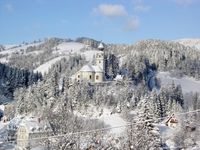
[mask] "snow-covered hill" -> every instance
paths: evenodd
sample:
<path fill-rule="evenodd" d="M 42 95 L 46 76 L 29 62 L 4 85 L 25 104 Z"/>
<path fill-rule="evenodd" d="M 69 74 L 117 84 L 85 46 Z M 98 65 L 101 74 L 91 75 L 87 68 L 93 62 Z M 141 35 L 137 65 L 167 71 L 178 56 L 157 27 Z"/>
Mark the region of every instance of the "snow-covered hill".
<path fill-rule="evenodd" d="M 0 58 L 0 63 L 8 63 L 9 61 L 9 59 L 13 53 L 17 53 L 25 55 L 33 53 L 39 53 L 38 51 L 36 52 L 32 51 L 34 52 L 26 52 L 27 48 L 31 47 L 35 47 L 40 45 L 41 44 L 45 42 L 43 41 L 39 41 L 41 42 L 37 42 L 22 44 L 17 44 L 7 45 L 3 45 L 5 49 L 6 50 L 4 50 L 0 52 L 0 56 L 2 55 L 2 57 L 0 57 Z"/>
<path fill-rule="evenodd" d="M 44 74 L 49 72 L 48 71 L 52 65 L 59 61 L 60 60 L 66 56 L 60 56 L 58 57 L 57 57 L 48 61 L 41 65 L 33 71 L 36 72 L 34 73 L 38 72 L 42 73 L 43 76 Z"/>
<path fill-rule="evenodd" d="M 120 115 L 120 114 L 115 113 L 115 114 L 110 113 L 113 111 L 106 108 L 99 109 L 92 105 L 90 105 L 87 110 L 83 110 L 75 111 L 74 114 L 80 117 L 93 119 L 97 119 L 104 122 L 107 125 L 112 128 L 110 131 L 112 134 L 116 134 L 120 135 L 121 134 L 125 131 L 125 127 L 127 123 Z"/>
<path fill-rule="evenodd" d="M 179 39 L 181 40 L 176 40 L 174 41 L 184 45 L 185 46 L 194 47 L 198 49 L 200 52 L 200 39 Z"/>
<path fill-rule="evenodd" d="M 6 54 L 10 54 L 22 51 L 26 51 L 27 48 L 33 46 L 31 47 L 36 46 L 37 46 L 43 43 L 44 42 L 38 42 L 34 43 L 26 44 L 12 45 L 5 45 L 6 50 L 5 48 L 5 50 L 0 52 L 0 54 L 3 54 L 1 55 Z"/>
<path fill-rule="evenodd" d="M 84 44 L 76 42 L 62 42 L 62 43 L 55 47 L 54 53 L 65 54 L 69 54 L 80 53 L 80 50 L 84 48 L 85 46 Z"/>
<path fill-rule="evenodd" d="M 186 76 L 182 78 L 178 78 L 172 77 L 171 76 L 169 72 L 159 72 L 157 75 L 157 77 L 161 79 L 161 85 L 166 85 L 172 83 L 173 80 L 175 84 L 180 84 L 182 88 L 183 93 L 192 92 L 200 92 L 200 81 L 196 81 L 194 78 L 188 77 Z"/>
<path fill-rule="evenodd" d="M 94 56 L 98 51 L 98 50 L 85 44 L 79 42 L 67 41 L 63 40 L 53 41 L 48 40 L 50 41 L 44 41 L 29 43 L 23 44 L 7 45 L 3 45 L 5 49 L 6 50 L 1 51 L 0 54 L 0 63 L 9 63 L 12 54 L 17 54 L 21 55 L 20 58 L 26 57 L 28 55 L 34 55 L 34 57 L 39 57 L 39 55 L 43 53 L 47 48 L 48 46 L 48 49 L 52 49 L 52 53 L 48 55 L 46 55 L 44 59 L 48 60 L 41 64 L 35 68 L 34 67 L 34 72 L 41 72 L 42 74 L 47 73 L 50 67 L 58 61 L 65 57 L 77 55 L 77 54 L 82 56 L 86 58 L 86 61 L 90 62 L 92 61 Z M 53 47 L 49 47 L 49 45 L 57 45 Z M 32 62 L 36 64 L 38 63 L 36 62 Z"/>

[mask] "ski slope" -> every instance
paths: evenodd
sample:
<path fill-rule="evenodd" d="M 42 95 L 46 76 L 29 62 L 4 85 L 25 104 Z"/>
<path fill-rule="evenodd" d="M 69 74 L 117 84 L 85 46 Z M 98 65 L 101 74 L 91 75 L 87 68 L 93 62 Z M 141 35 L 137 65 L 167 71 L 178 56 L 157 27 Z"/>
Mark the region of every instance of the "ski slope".
<path fill-rule="evenodd" d="M 67 56 L 60 56 L 55 58 L 54 58 L 49 61 L 48 61 L 41 65 L 33 71 L 36 72 L 40 72 L 43 76 L 46 72 L 47 74 L 51 66 L 63 58 Z"/>
<path fill-rule="evenodd" d="M 157 75 L 157 77 L 161 79 L 161 85 L 166 85 L 172 83 L 173 80 L 175 83 L 176 84 L 180 84 L 182 88 L 183 93 L 194 92 L 200 92 L 200 81 L 198 81 L 193 78 L 185 76 L 186 77 L 180 78 L 171 77 L 169 72 L 159 72 Z"/>
<path fill-rule="evenodd" d="M 80 53 L 80 50 L 85 47 L 85 45 L 81 43 L 75 42 L 62 42 L 62 43 L 55 47 L 54 49 L 55 49 L 53 53 L 64 54 L 71 54 Z"/>

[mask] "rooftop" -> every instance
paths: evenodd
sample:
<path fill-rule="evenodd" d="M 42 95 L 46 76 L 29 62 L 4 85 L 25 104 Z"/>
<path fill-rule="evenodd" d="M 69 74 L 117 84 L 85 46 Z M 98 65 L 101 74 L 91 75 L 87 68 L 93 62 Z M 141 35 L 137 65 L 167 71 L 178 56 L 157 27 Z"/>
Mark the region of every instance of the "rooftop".
<path fill-rule="evenodd" d="M 83 66 L 80 70 L 82 72 L 103 72 L 103 70 L 98 66 L 88 64 L 88 65 Z"/>

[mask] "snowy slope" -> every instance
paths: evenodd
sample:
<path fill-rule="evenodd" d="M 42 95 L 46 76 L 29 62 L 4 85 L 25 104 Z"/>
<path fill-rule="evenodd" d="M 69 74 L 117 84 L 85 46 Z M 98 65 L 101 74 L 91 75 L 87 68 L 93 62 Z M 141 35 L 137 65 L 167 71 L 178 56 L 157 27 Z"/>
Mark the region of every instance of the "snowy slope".
<path fill-rule="evenodd" d="M 37 46 L 43 43 L 44 42 L 36 42 L 38 43 L 34 43 L 23 45 L 24 44 L 20 45 L 11 45 L 13 46 L 9 45 L 5 45 L 6 48 L 7 49 L 1 52 L 0 53 L 1 54 L 10 54 L 15 52 L 19 52 L 21 50 L 26 50 L 28 47 L 33 46 Z"/>
<path fill-rule="evenodd" d="M 14 44 L 11 44 L 9 45 L 4 45 L 5 49 L 9 49 L 18 45 Z"/>
<path fill-rule="evenodd" d="M 43 75 L 48 72 L 48 71 L 52 65 L 56 63 L 58 61 L 67 56 L 60 56 L 58 57 L 57 57 L 53 59 L 52 59 L 49 61 L 48 61 L 45 63 L 41 65 L 33 71 L 35 72 L 39 72 L 43 74 L 41 75 Z"/>
<path fill-rule="evenodd" d="M 196 81 L 194 78 L 188 77 L 187 76 L 179 79 L 180 78 L 177 78 L 171 77 L 169 72 L 159 72 L 157 75 L 157 77 L 161 79 L 161 85 L 166 85 L 170 83 L 172 83 L 173 80 L 176 84 L 180 84 L 182 88 L 183 93 L 192 92 L 200 92 L 200 81 Z"/>
<path fill-rule="evenodd" d="M 200 52 L 200 39 L 182 39 L 174 41 L 177 42 L 186 46 L 193 47 L 197 48 Z"/>
<path fill-rule="evenodd" d="M 119 115 L 121 114 L 114 113 L 116 114 L 111 114 L 112 111 L 111 110 L 107 108 L 103 108 L 100 110 L 98 110 L 95 106 L 91 105 L 87 108 L 87 110 L 74 111 L 74 114 L 80 117 L 88 118 L 93 119 L 97 119 L 104 122 L 105 124 L 111 126 L 109 127 L 114 128 L 110 130 L 110 133 L 119 135 L 123 132 L 125 131 L 125 127 L 120 127 L 123 126 L 124 126 L 128 123 Z"/>
<path fill-rule="evenodd" d="M 81 43 L 75 42 L 62 42 L 62 43 L 55 47 L 54 53 L 65 54 L 69 54 L 80 53 L 80 50 L 85 47 L 85 45 Z"/>
<path fill-rule="evenodd" d="M 79 54 L 84 57 L 85 57 L 87 61 L 92 61 L 94 56 L 98 51 L 97 49 L 92 48 L 88 48 L 88 46 L 84 44 L 77 42 L 62 42 L 62 43 L 55 47 L 53 53 L 57 54 L 66 55 L 70 55 Z"/>

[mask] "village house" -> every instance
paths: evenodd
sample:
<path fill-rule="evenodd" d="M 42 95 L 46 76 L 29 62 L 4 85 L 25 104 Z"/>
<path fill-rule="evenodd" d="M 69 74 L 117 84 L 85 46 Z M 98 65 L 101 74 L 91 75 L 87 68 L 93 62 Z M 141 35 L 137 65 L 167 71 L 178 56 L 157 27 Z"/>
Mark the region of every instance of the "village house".
<path fill-rule="evenodd" d="M 100 43 L 98 47 L 98 51 L 99 50 L 96 54 L 94 60 L 95 58 L 95 64 L 89 64 L 85 65 L 77 72 L 70 78 L 71 82 L 77 82 L 86 81 L 95 83 L 99 83 L 104 81 L 105 79 L 105 69 L 104 52 L 104 47 L 102 43 Z"/>
<path fill-rule="evenodd" d="M 178 125 L 178 121 L 174 114 L 168 118 L 165 123 L 167 126 L 172 127 L 176 127 Z"/>
<path fill-rule="evenodd" d="M 22 150 L 27 148 L 31 148 L 39 146 L 40 143 L 41 145 L 41 142 L 45 142 L 45 140 L 49 140 L 45 137 L 51 136 L 53 132 L 52 133 L 52 129 L 48 121 L 46 120 L 42 120 L 39 118 L 35 118 L 33 117 L 29 119 L 24 119 L 20 124 L 17 131 L 17 144 L 16 149 L 18 150 Z"/>

